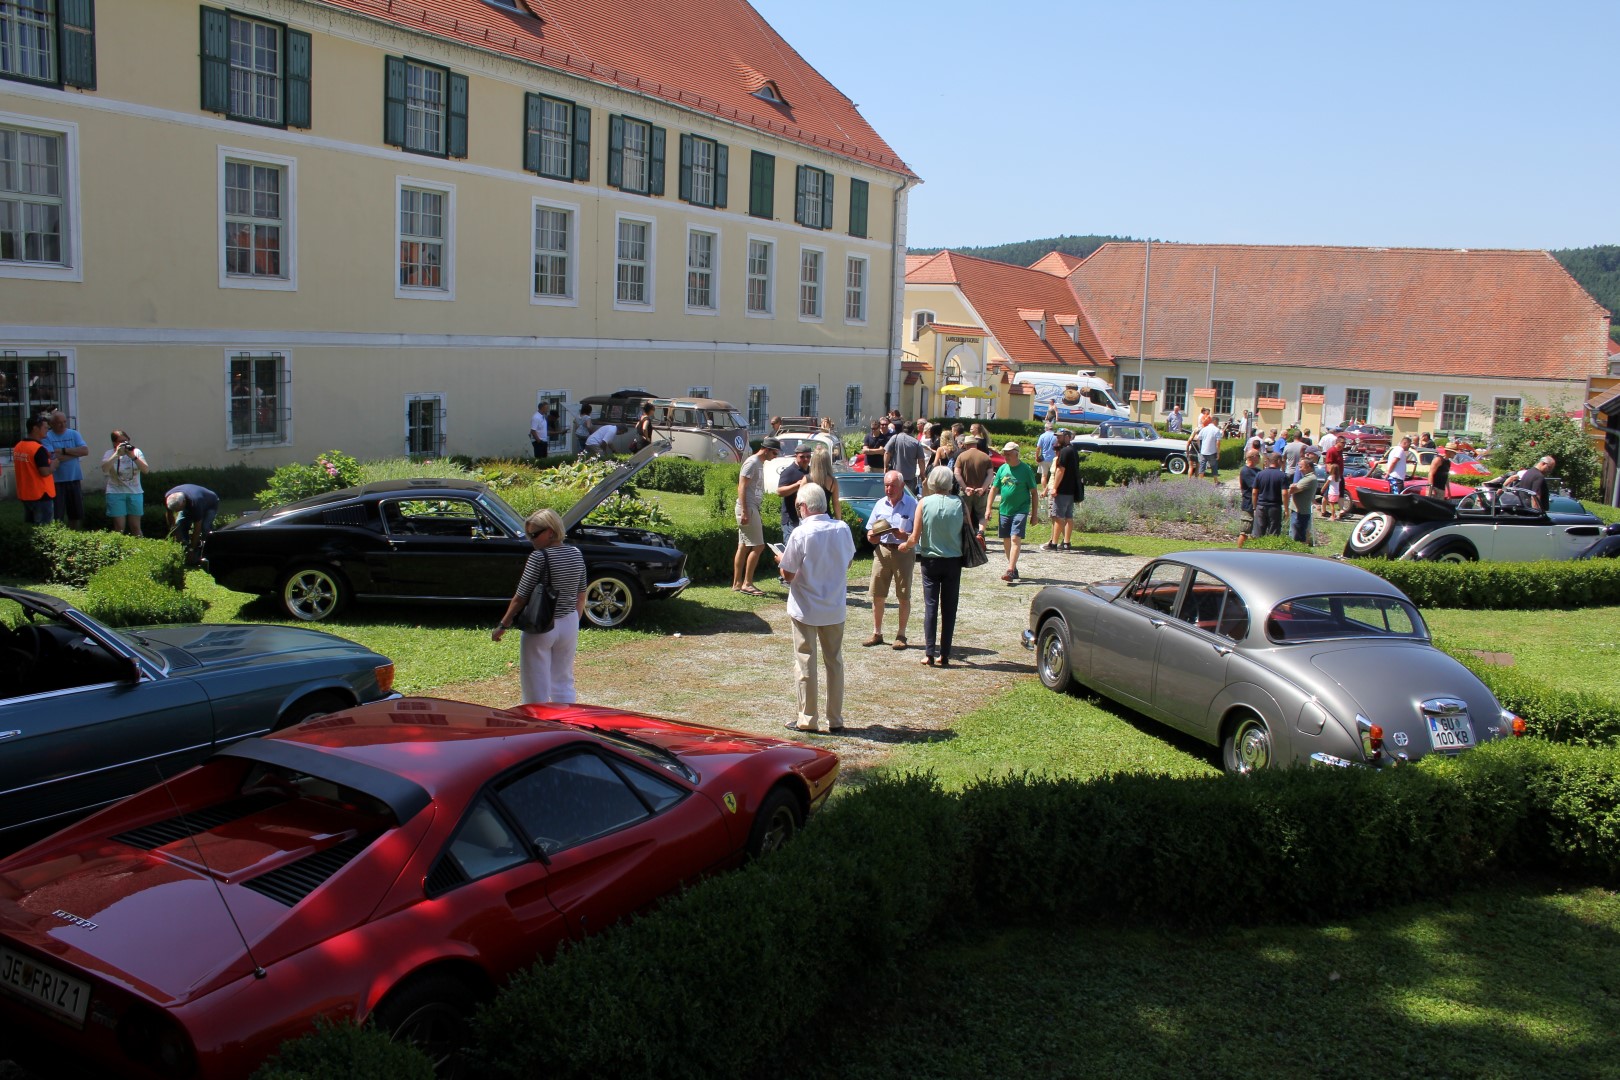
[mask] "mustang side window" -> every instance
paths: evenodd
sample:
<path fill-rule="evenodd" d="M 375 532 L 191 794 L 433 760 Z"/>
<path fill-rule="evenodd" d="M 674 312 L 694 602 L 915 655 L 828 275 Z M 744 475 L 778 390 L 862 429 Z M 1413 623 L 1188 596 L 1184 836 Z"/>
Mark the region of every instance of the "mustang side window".
<path fill-rule="evenodd" d="M 499 796 L 540 851 L 549 854 L 650 817 L 647 806 L 612 767 L 592 752 L 576 752 L 554 760 L 502 787 Z"/>

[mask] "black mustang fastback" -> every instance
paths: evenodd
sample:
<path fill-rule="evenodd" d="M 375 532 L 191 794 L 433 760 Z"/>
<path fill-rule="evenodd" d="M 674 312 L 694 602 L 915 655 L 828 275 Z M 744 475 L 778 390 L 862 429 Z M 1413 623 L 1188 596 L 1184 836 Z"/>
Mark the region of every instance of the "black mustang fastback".
<path fill-rule="evenodd" d="M 219 584 L 236 591 L 274 595 L 289 616 L 315 622 L 333 615 L 351 601 L 504 602 L 512 597 L 532 545 L 525 535 L 523 517 L 482 483 L 445 479 L 412 479 L 380 482 L 318 496 L 264 511 L 253 512 L 211 534 L 205 542 L 205 566 Z M 647 447 L 590 491 L 562 515 L 568 541 L 583 552 L 588 572 L 585 617 L 593 626 L 612 627 L 627 623 L 647 597 L 674 597 L 690 584 L 684 573 L 686 556 L 664 536 L 644 529 L 583 524 L 583 518 L 669 444 Z"/>

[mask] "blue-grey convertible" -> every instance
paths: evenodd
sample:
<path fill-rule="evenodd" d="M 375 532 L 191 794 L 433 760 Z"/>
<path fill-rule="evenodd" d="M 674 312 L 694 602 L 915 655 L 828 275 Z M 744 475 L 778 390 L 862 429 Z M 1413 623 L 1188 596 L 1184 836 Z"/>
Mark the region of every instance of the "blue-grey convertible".
<path fill-rule="evenodd" d="M 1059 692 L 1079 683 L 1219 748 L 1223 768 L 1240 774 L 1290 763 L 1386 768 L 1430 753 L 1458 753 L 1489 739 L 1523 734 L 1524 722 L 1504 709 L 1477 676 L 1433 646 L 1420 615 L 1404 594 L 1383 579 L 1356 567 L 1309 555 L 1281 552 L 1225 550 L 1175 553 L 1153 560 L 1129 581 L 1045 587 L 1034 596 L 1023 643 L 1035 649 L 1037 671 L 1044 685 Z"/>
<path fill-rule="evenodd" d="M 185 625 L 110 630 L 58 598 L 15 588 L 0 588 L 0 851 L 15 845 L 14 837 L 125 797 L 200 762 L 221 745 L 286 727 L 312 716 L 392 696 L 394 665 L 388 658 L 341 638 L 313 630 L 277 626 Z"/>

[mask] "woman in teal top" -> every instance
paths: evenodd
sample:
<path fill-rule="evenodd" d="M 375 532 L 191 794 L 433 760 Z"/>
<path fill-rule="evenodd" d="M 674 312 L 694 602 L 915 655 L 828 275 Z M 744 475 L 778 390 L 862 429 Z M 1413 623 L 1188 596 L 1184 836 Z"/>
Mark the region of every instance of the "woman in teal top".
<path fill-rule="evenodd" d="M 937 466 L 928 473 L 924 486 L 925 496 L 919 504 L 910 538 L 900 546 L 902 550 L 916 550 L 922 571 L 925 599 L 924 629 L 926 646 L 923 664 L 930 666 L 948 667 L 958 605 L 963 560 L 961 542 L 965 508 L 959 498 L 951 494 L 954 478 L 951 468 Z M 943 626 L 939 625 L 939 615 L 943 615 Z M 936 629 L 939 647 L 936 653 Z"/>

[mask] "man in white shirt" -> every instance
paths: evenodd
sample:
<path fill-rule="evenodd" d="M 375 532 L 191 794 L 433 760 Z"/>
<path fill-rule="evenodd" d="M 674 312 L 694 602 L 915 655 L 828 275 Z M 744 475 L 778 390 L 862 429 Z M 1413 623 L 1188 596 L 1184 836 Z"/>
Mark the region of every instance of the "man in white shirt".
<path fill-rule="evenodd" d="M 604 423 L 593 431 L 586 440 L 585 450 L 588 454 L 603 458 L 610 458 L 614 456 L 613 442 L 616 438 L 618 433 L 617 426 L 612 423 Z"/>
<path fill-rule="evenodd" d="M 1413 442 L 1409 436 L 1402 438 L 1398 446 L 1392 448 L 1386 456 L 1384 470 L 1392 494 L 1401 494 L 1408 478 L 1408 456 Z"/>
<path fill-rule="evenodd" d="M 817 731 L 818 717 L 817 654 L 818 646 L 827 672 L 826 714 L 829 733 L 843 730 L 844 668 L 842 646 L 846 619 L 847 572 L 855 551 L 849 526 L 828 516 L 826 491 L 812 482 L 799 487 L 795 501 L 801 521 L 788 541 L 779 561 L 783 579 L 789 586 L 787 607 L 793 639 L 797 694 L 797 717 L 786 725 L 802 731 Z"/>
<path fill-rule="evenodd" d="M 1341 427 L 1333 427 L 1324 434 L 1319 444 L 1321 452 L 1324 456 L 1337 443 L 1340 437 Z"/>
<path fill-rule="evenodd" d="M 1199 467 L 1200 474 L 1218 481 L 1218 464 L 1221 430 L 1212 417 L 1206 418 L 1206 422 L 1198 433 Z"/>
<path fill-rule="evenodd" d="M 539 402 L 535 412 L 531 418 L 530 435 L 533 455 L 536 459 L 546 457 L 548 450 L 549 428 L 547 415 L 544 409 L 544 402 Z"/>
<path fill-rule="evenodd" d="M 918 504 L 906 487 L 901 472 L 891 470 L 884 475 L 885 497 L 875 505 L 866 525 L 868 539 L 875 547 L 869 590 L 874 622 L 874 632 L 862 647 L 878 646 L 885 643 L 882 633 L 883 613 L 891 582 L 894 586 L 898 607 L 898 631 L 893 646 L 897 650 L 907 647 L 906 630 L 909 619 L 910 596 L 915 560 L 914 552 L 901 550 L 901 546 L 910 535 Z"/>

